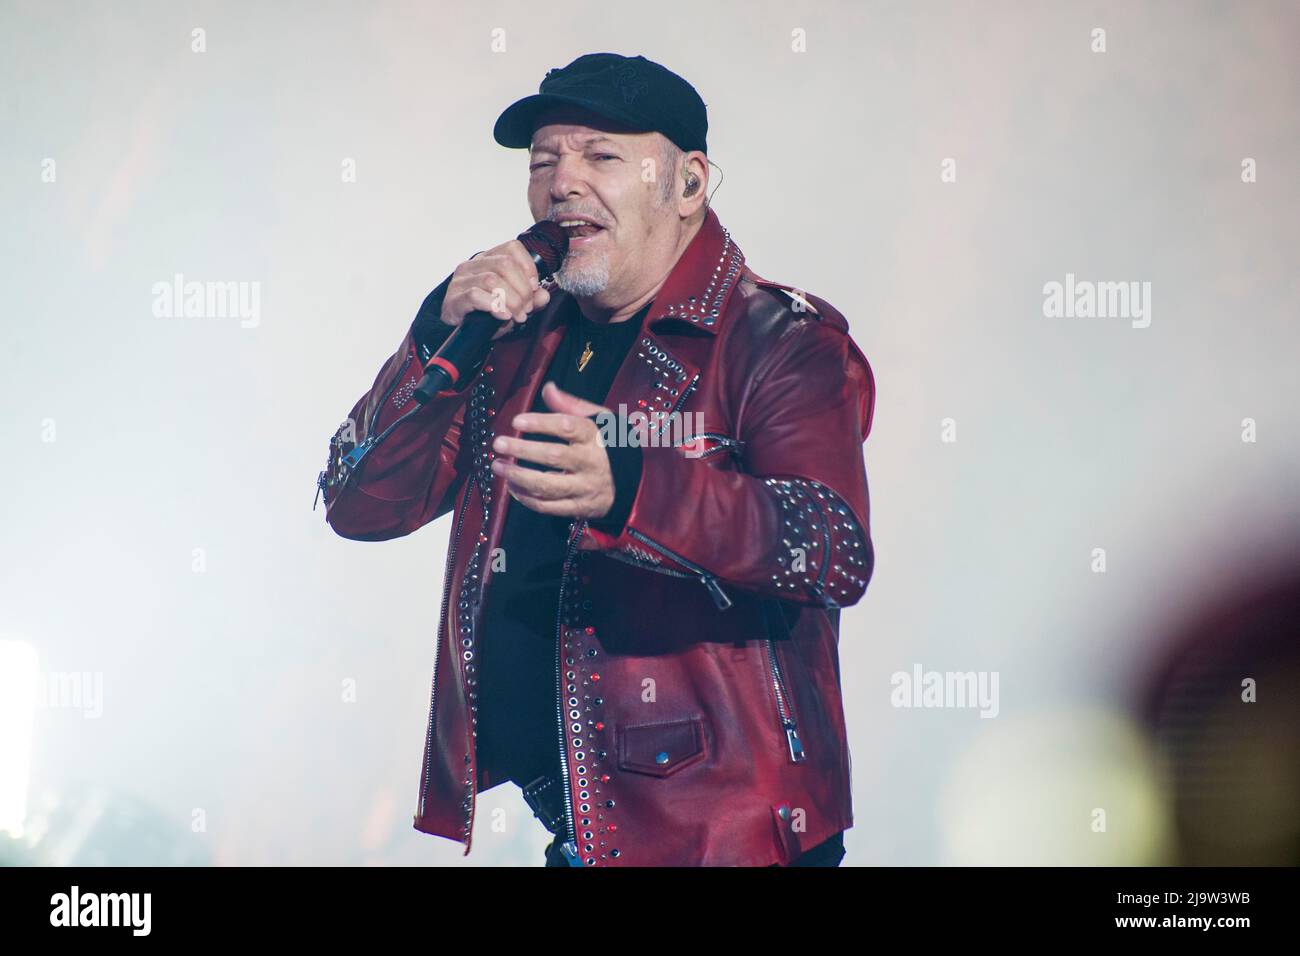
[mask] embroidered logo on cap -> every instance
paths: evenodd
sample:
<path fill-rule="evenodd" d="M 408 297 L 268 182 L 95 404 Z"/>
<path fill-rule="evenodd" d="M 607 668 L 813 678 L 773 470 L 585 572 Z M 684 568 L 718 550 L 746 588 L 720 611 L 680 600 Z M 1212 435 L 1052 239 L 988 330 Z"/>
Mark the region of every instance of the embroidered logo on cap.
<path fill-rule="evenodd" d="M 628 104 L 632 103 L 644 92 L 648 91 L 648 84 L 640 77 L 635 64 L 628 63 L 611 67 L 615 81 L 622 95 L 624 103 Z"/>

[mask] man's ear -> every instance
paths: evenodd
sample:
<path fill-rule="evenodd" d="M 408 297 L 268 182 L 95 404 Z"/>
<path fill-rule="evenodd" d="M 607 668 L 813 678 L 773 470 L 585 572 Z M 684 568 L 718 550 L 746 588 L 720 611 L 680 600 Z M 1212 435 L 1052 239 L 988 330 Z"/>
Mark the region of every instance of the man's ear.
<path fill-rule="evenodd" d="M 682 190 L 678 197 L 678 212 L 683 219 L 692 219 L 707 202 L 709 169 L 706 155 L 699 151 L 691 151 L 683 154 L 681 174 Z"/>

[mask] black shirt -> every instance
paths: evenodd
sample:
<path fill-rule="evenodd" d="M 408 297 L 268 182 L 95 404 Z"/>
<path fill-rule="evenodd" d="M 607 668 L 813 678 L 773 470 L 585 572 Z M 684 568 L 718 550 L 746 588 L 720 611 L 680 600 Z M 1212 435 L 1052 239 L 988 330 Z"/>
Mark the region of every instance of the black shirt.
<path fill-rule="evenodd" d="M 483 623 L 478 639 L 479 683 L 476 744 L 479 766 L 493 769 L 492 782 L 509 778 L 522 787 L 544 773 L 559 773 L 560 745 L 557 706 L 556 648 L 559 581 L 572 518 L 541 514 L 510 498 L 501 544 L 504 550 L 505 572 L 495 571 L 486 592 Z M 639 330 L 650 304 L 631 318 L 611 325 L 585 319 L 571 298 L 562 316 L 569 328 L 542 382 L 553 380 L 562 390 L 601 405 Z M 617 534 L 626 519 L 640 479 L 640 449 L 608 447 L 616 489 L 615 503 L 604 519 L 590 522 L 598 528 Z M 532 411 L 550 412 L 539 390 Z M 525 439 L 559 441 L 551 436 L 525 432 Z M 523 467 L 540 467 L 522 459 Z"/>

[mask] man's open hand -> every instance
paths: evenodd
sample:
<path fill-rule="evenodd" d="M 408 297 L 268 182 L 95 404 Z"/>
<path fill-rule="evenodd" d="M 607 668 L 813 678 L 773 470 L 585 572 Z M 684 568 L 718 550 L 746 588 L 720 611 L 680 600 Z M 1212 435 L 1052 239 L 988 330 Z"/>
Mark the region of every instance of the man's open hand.
<path fill-rule="evenodd" d="M 498 436 L 492 445 L 498 456 L 492 462 L 493 473 L 506 476 L 509 495 L 538 513 L 589 519 L 605 517 L 614 503 L 615 489 L 608 455 L 595 422 L 589 417 L 608 410 L 564 391 L 549 380 L 543 387 L 542 397 L 550 413 L 527 412 L 515 416 L 511 425 L 521 432 L 555 436 L 560 442 L 530 440 Z M 560 471 L 549 473 L 523 467 L 500 456 L 533 462 Z"/>

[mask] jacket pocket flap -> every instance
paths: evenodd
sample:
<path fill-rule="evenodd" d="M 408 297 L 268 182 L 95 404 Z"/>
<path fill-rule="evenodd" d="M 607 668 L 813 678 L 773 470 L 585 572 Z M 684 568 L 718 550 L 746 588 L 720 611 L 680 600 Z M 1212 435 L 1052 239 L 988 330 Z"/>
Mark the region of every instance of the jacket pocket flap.
<path fill-rule="evenodd" d="M 665 777 L 704 756 L 704 737 L 701 717 L 694 717 L 675 721 L 630 725 L 625 725 L 619 729 L 618 739 L 619 769 L 661 777 Z"/>

